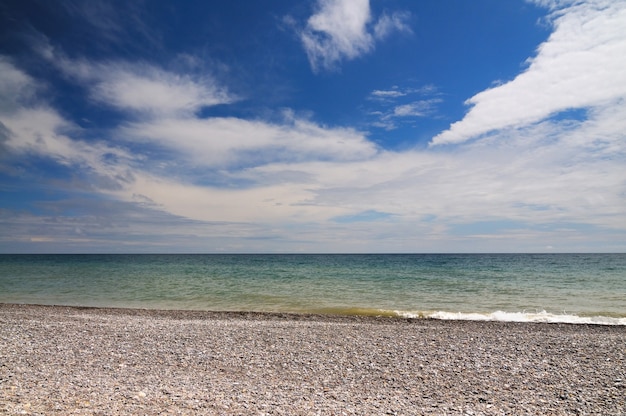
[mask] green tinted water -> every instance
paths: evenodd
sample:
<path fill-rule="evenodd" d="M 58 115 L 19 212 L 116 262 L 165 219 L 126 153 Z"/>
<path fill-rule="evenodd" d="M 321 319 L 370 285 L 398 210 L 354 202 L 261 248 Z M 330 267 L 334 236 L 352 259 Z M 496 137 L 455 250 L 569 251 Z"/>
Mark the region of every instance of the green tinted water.
<path fill-rule="evenodd" d="M 611 323 L 626 323 L 626 254 L 583 254 L 403 255 L 0 255 L 0 302 L 173 309 L 335 313 L 350 314 L 396 314 L 404 316 L 429 316 L 478 319 L 549 320 L 570 320 L 576 317 L 617 317 Z"/>

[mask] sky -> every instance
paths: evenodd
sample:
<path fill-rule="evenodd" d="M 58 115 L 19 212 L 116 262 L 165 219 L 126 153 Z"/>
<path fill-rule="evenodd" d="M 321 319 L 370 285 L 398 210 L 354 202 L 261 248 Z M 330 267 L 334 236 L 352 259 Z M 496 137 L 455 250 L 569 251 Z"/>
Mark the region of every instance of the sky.
<path fill-rule="evenodd" d="M 437 0 L 318 0 L 212 1 L 5 0 L 0 3 L 0 253 L 243 253 L 626 252 L 626 0 Z"/>

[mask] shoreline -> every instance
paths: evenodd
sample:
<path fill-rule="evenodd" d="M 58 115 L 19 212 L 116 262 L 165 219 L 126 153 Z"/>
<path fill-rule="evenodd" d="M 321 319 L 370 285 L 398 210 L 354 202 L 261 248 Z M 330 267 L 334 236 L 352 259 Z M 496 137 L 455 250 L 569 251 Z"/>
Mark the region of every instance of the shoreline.
<path fill-rule="evenodd" d="M 221 312 L 0 304 L 0 413 L 15 414 L 225 414 L 541 414 L 626 414 L 626 327 L 620 326 L 550 323 L 522 323 L 276 313 L 256 312 Z"/>
<path fill-rule="evenodd" d="M 25 307 L 58 308 L 69 308 L 81 310 L 90 310 L 103 312 L 110 311 L 126 312 L 132 314 L 136 314 L 142 311 L 159 315 L 197 316 L 201 315 L 230 316 L 272 316 L 297 319 L 366 319 L 370 318 L 413 321 L 414 320 L 456 321 L 518 323 L 534 323 L 613 326 L 626 326 L 626 316 L 613 314 L 583 315 L 562 313 L 558 314 L 541 311 L 504 312 L 499 310 L 491 312 L 466 312 L 432 311 L 413 312 L 396 310 L 373 309 L 354 307 L 321 309 L 313 311 L 305 311 L 219 310 L 188 309 L 130 306 L 104 306 L 61 304 L 49 304 L 8 302 L 0 301 L 0 307 L 20 306 Z"/>

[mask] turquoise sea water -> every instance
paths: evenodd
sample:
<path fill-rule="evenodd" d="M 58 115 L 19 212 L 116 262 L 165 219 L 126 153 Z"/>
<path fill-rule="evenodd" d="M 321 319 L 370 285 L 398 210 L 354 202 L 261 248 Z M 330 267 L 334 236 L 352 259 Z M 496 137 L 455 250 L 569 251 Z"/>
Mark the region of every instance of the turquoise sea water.
<path fill-rule="evenodd" d="M 0 302 L 115 307 L 228 311 L 248 311 L 380 315 L 453 319 L 595 323 L 626 325 L 626 254 L 448 254 L 282 255 L 0 255 Z"/>

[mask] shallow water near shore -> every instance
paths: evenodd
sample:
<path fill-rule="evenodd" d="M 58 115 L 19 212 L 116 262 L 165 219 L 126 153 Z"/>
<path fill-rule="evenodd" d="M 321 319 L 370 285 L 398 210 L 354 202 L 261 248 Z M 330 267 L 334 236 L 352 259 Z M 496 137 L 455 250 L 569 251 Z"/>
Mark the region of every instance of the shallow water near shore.
<path fill-rule="evenodd" d="M 588 323 L 626 325 L 626 254 L 382 254 L 378 255 L 310 254 L 156 255 L 0 255 L 0 302 L 57 305 L 224 311 L 252 311 L 419 317 L 446 319 Z"/>

